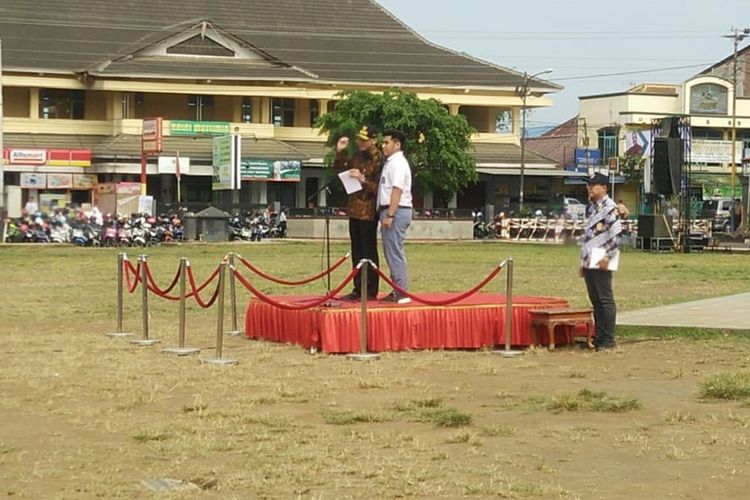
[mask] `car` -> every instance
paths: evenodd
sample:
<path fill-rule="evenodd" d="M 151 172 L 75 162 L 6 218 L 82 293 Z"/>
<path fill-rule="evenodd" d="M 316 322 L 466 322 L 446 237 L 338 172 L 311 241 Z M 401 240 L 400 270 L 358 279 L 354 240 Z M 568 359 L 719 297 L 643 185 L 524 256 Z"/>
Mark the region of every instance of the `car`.
<path fill-rule="evenodd" d="M 557 196 L 554 203 L 555 213 L 560 213 L 565 219 L 582 220 L 585 218 L 586 210 L 586 205 L 575 198 L 563 196 Z"/>
<path fill-rule="evenodd" d="M 729 232 L 731 229 L 731 219 L 733 200 L 730 198 L 719 198 L 715 199 L 704 200 L 700 212 L 700 218 L 710 220 L 712 230 L 719 232 Z"/>

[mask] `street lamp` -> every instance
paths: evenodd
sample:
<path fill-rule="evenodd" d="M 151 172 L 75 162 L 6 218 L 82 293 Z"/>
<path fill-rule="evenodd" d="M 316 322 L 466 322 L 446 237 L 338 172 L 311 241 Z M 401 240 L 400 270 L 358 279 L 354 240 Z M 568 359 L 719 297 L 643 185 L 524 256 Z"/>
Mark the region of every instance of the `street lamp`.
<path fill-rule="evenodd" d="M 522 99 L 522 121 L 520 139 L 521 154 L 520 165 L 519 209 L 519 213 L 523 212 L 524 202 L 524 185 L 525 163 L 525 144 L 524 139 L 526 132 L 526 122 L 527 98 L 529 94 L 529 84 L 531 80 L 543 74 L 551 73 L 553 69 L 547 69 L 529 76 L 526 71 L 524 73 L 523 84 L 515 89 Z"/>
<path fill-rule="evenodd" d="M 736 170 L 736 104 L 737 82 L 737 61 L 738 43 L 750 35 L 750 28 L 745 28 L 741 30 L 732 27 L 732 32 L 728 35 L 722 37 L 733 39 L 733 59 L 732 82 L 733 87 L 732 108 L 732 127 L 731 142 L 732 146 L 731 167 L 731 179 L 732 201 L 731 218 L 730 222 L 732 231 L 736 231 L 736 205 L 735 200 Z"/>

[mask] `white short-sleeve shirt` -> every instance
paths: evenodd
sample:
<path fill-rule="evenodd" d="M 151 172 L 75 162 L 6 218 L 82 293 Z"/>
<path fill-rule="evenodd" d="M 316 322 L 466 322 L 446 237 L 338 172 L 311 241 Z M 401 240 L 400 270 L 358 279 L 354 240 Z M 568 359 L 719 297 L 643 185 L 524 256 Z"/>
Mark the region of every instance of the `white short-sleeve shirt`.
<path fill-rule="evenodd" d="M 393 187 L 401 188 L 402 194 L 398 206 L 407 207 L 412 207 L 412 195 L 411 190 L 412 182 L 411 169 L 402 151 L 398 151 L 387 158 L 382 170 L 378 194 L 378 206 L 389 206 Z"/>

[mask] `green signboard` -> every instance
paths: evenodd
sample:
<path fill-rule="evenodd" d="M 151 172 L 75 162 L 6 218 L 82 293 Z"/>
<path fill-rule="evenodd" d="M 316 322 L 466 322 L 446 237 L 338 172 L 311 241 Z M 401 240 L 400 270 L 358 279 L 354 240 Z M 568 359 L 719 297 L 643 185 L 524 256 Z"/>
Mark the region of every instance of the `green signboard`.
<path fill-rule="evenodd" d="M 200 121 L 177 120 L 170 120 L 171 130 L 170 134 L 174 136 L 187 136 L 204 135 L 221 136 L 230 134 L 230 122 Z"/>
<path fill-rule="evenodd" d="M 242 159 L 240 166 L 240 175 L 242 179 L 247 180 L 292 181 L 300 181 L 301 177 L 301 162 L 297 160 L 279 160 L 275 161 L 271 160 L 255 159 Z"/>
<path fill-rule="evenodd" d="M 240 183 L 237 174 L 238 159 L 240 158 L 241 150 L 241 141 L 238 135 L 215 137 L 213 140 L 213 147 L 212 164 L 213 168 L 212 181 L 212 190 L 218 190 L 239 189 Z"/>

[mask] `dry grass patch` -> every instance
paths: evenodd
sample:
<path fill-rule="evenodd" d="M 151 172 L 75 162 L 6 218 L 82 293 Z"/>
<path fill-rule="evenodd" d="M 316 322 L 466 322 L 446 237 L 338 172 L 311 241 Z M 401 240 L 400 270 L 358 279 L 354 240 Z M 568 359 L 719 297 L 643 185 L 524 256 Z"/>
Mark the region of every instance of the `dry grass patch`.
<path fill-rule="evenodd" d="M 750 397 L 750 372 L 731 371 L 715 374 L 706 378 L 699 386 L 701 397 L 707 399 L 734 400 L 742 400 Z"/>
<path fill-rule="evenodd" d="M 532 409 L 539 409 L 554 412 L 552 413 L 583 411 L 618 413 L 640 409 L 642 404 L 635 398 L 623 398 L 610 396 L 602 391 L 592 391 L 587 389 L 583 389 L 576 394 L 563 393 L 555 396 L 541 396 L 529 398 L 528 403 Z"/>

